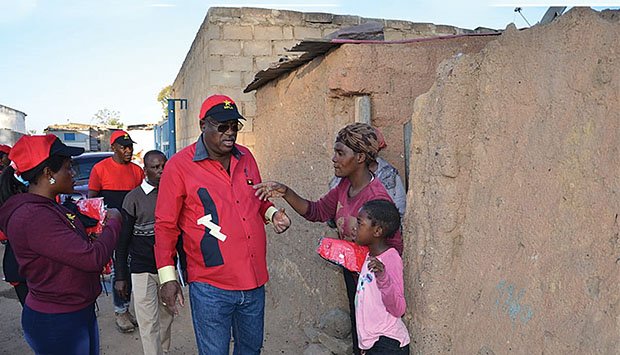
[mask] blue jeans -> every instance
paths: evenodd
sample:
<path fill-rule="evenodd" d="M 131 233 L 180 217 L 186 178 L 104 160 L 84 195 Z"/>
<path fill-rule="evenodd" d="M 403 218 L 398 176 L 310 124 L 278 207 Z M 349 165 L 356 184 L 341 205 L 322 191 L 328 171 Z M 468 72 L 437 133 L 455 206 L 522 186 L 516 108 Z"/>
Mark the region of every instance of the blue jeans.
<path fill-rule="evenodd" d="M 265 293 L 264 286 L 252 290 L 242 291 L 231 291 L 218 288 L 206 283 L 192 282 L 190 286 L 190 296 L 192 316 L 197 345 L 200 355 L 228 355 L 231 331 L 234 339 L 234 355 L 241 355 L 260 354 L 263 342 Z"/>
<path fill-rule="evenodd" d="M 94 304 L 81 310 L 69 313 L 53 314 L 43 313 L 33 310 L 25 304 L 22 313 L 22 325 L 25 338 L 27 342 L 36 354 L 57 355 L 99 355 L 99 337 L 97 320 L 95 312 Z"/>

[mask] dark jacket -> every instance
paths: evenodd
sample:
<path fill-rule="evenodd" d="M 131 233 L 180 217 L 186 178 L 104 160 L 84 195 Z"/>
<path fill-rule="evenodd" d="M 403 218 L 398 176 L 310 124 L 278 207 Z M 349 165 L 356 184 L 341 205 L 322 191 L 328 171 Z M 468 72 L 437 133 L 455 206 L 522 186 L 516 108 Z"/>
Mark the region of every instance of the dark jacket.
<path fill-rule="evenodd" d="M 109 260 L 118 240 L 121 226 L 118 220 L 109 221 L 98 239 L 90 241 L 82 224 L 71 211 L 47 198 L 29 193 L 21 193 L 11 197 L 0 207 L 0 228 L 7 236 L 19 265 L 19 274 L 26 278 L 30 290 L 25 303 L 34 310 L 45 313 L 64 313 L 77 311 L 92 304 L 101 292 L 101 286 L 99 276 L 103 267 Z"/>

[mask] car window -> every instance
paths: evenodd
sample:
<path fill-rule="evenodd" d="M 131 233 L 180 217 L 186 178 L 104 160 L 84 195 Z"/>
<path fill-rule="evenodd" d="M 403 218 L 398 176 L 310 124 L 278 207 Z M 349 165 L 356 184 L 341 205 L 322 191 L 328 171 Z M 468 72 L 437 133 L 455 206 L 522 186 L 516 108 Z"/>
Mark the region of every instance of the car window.
<path fill-rule="evenodd" d="M 100 161 L 106 158 L 106 156 L 100 156 L 96 157 L 91 157 L 76 159 L 74 159 L 73 164 L 74 169 L 76 173 L 75 180 L 88 180 L 92 169 L 95 164 Z"/>

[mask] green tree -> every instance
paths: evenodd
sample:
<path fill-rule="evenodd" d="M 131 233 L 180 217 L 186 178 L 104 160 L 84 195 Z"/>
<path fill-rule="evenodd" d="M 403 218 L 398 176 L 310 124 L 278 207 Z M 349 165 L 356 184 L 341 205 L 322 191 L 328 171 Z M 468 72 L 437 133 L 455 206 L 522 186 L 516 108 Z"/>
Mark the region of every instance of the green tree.
<path fill-rule="evenodd" d="M 92 120 L 97 123 L 118 128 L 124 128 L 124 124 L 122 122 L 120 118 L 120 112 L 111 110 L 106 108 L 101 109 L 95 113 Z"/>
<path fill-rule="evenodd" d="M 169 85 L 161 89 L 157 96 L 157 101 L 161 104 L 162 112 L 163 110 L 162 119 L 165 119 L 164 120 L 168 118 L 168 104 L 167 99 L 171 98 L 172 92 L 172 87 L 173 86 Z"/>

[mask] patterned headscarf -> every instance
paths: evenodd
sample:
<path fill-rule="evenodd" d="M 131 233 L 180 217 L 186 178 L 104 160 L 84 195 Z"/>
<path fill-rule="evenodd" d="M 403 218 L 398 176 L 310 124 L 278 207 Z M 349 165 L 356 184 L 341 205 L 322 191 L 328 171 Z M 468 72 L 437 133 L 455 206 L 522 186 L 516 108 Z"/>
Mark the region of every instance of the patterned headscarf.
<path fill-rule="evenodd" d="M 363 153 L 367 155 L 366 162 L 369 163 L 375 160 L 378 154 L 379 144 L 377 134 L 374 128 L 367 124 L 363 123 L 356 123 L 348 125 L 339 131 L 337 136 L 336 141 L 342 143 L 357 153 Z"/>

